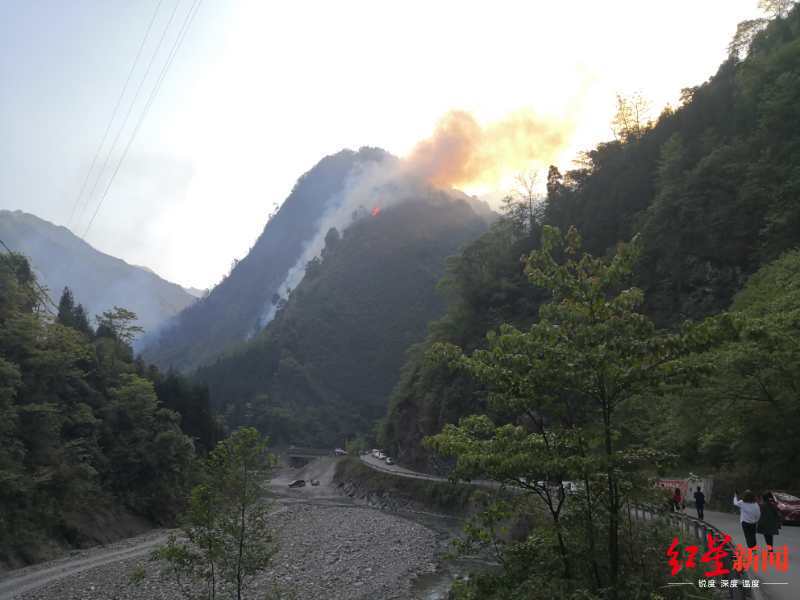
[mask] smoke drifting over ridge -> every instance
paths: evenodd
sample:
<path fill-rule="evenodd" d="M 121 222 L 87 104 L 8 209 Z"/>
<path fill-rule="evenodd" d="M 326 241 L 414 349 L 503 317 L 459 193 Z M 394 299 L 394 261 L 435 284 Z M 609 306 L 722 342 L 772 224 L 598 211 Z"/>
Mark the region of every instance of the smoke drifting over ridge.
<path fill-rule="evenodd" d="M 544 165 L 551 163 L 565 146 L 572 132 L 572 123 L 544 119 L 527 110 L 518 111 L 501 120 L 482 127 L 469 112 L 453 110 L 449 112 L 440 119 L 432 136 L 418 143 L 405 161 L 405 167 L 408 171 L 421 177 L 435 186 L 446 187 L 480 183 L 498 183 L 505 174 L 517 172 L 530 168 L 532 162 Z"/>
<path fill-rule="evenodd" d="M 464 111 L 451 111 L 444 115 L 430 138 L 420 141 L 405 160 L 388 155 L 380 162 L 368 161 L 353 169 L 342 192 L 324 200 L 328 207 L 317 223 L 315 236 L 309 240 L 296 264 L 290 269 L 277 291 L 278 297 L 286 297 L 302 280 L 308 262 L 322 253 L 328 231 L 333 227 L 342 232 L 357 219 L 368 215 L 379 216 L 382 210 L 404 201 L 429 195 L 431 186 L 451 191 L 454 186 L 480 183 L 497 185 L 505 175 L 529 169 L 534 165 L 544 167 L 553 161 L 566 145 L 572 132 L 572 123 L 544 119 L 529 111 L 516 111 L 503 120 L 481 126 L 471 114 Z M 274 317 L 278 307 L 275 303 L 267 302 L 260 320 L 260 326 L 264 328 Z"/>

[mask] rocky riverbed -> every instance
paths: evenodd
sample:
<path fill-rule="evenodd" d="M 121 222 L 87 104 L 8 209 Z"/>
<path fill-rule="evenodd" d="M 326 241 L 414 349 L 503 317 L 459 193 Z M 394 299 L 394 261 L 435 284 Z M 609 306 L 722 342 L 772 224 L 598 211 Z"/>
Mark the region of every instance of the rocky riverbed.
<path fill-rule="evenodd" d="M 438 547 L 435 533 L 422 525 L 385 512 L 359 506 L 327 506 L 323 504 L 288 503 L 272 517 L 280 542 L 280 549 L 270 568 L 254 580 L 246 597 L 261 600 L 271 591 L 279 590 L 279 598 L 352 599 L 411 599 L 414 579 L 434 570 Z M 59 579 L 34 591 L 15 596 L 20 600 L 175 600 L 182 597 L 174 582 L 161 577 L 158 565 L 144 555 L 90 568 Z M 131 574 L 138 570 L 144 575 L 139 583 L 131 583 Z"/>

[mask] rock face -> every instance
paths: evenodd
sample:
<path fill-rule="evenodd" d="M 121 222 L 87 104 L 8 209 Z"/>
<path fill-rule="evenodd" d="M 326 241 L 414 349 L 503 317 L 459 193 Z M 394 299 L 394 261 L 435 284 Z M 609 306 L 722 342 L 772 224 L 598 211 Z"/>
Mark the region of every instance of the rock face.
<path fill-rule="evenodd" d="M 264 598 L 267 593 L 277 590 L 281 597 L 350 600 L 396 600 L 413 598 L 412 585 L 416 575 L 432 572 L 438 547 L 435 533 L 424 526 L 399 517 L 364 507 L 299 504 L 290 504 L 273 516 L 281 548 L 273 560 L 272 567 L 256 578 L 247 593 L 247 598 Z M 174 581 L 160 578 L 159 565 L 149 562 L 146 554 L 129 559 L 97 566 L 58 580 L 40 589 L 19 596 L 19 600 L 177 600 L 182 597 Z M 144 577 L 138 584 L 131 583 L 131 574 L 142 568 Z M 109 552 L 112 548 L 97 548 L 96 552 Z"/>
<path fill-rule="evenodd" d="M 30 260 L 40 282 L 49 289 L 51 297 L 57 303 L 65 285 L 70 287 L 77 303 L 83 304 L 90 318 L 117 305 L 131 310 L 137 314 L 141 326 L 148 332 L 156 331 L 164 322 L 195 302 L 195 298 L 178 285 L 165 280 L 146 268 L 132 265 L 97 250 L 64 227 L 57 226 L 33 215 L 19 211 L 0 210 L 0 238 L 14 251 L 26 255 Z"/>

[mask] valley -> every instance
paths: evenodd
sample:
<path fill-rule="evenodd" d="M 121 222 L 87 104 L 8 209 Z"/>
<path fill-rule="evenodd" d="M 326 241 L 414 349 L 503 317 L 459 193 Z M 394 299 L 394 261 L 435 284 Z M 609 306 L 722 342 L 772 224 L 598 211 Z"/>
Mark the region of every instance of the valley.
<path fill-rule="evenodd" d="M 0 192 L 0 600 L 294 600 L 786 600 L 800 596 L 797 559 L 800 548 L 800 6 L 797 0 L 637 3 L 635 11 L 616 3 L 453 3 L 449 7 L 311 2 L 296 14 L 296 4 L 219 3 L 185 0 L 59 4 L 11 0 L 0 9 L 3 140 Z"/>
<path fill-rule="evenodd" d="M 301 469 L 281 468 L 269 482 L 271 500 L 270 521 L 277 530 L 280 550 L 274 561 L 275 566 L 258 577 L 252 588 L 254 594 L 271 593 L 274 587 L 280 598 L 317 596 L 326 598 L 357 599 L 373 598 L 434 600 L 441 597 L 436 591 L 448 588 L 451 579 L 464 571 L 465 566 L 451 573 L 452 566 L 441 565 L 451 537 L 458 532 L 458 521 L 432 514 L 420 515 L 405 511 L 396 514 L 380 510 L 345 496 L 333 480 L 337 459 L 321 458 Z M 159 576 L 159 564 L 148 561 L 153 549 L 166 541 L 169 530 L 156 530 L 146 534 L 105 546 L 73 553 L 67 557 L 5 574 L 0 579 L 0 600 L 164 600 L 174 598 L 178 592 L 173 581 Z M 287 483 L 298 478 L 319 480 L 319 486 L 289 489 Z M 131 577 L 138 572 L 140 581 L 132 584 Z"/>

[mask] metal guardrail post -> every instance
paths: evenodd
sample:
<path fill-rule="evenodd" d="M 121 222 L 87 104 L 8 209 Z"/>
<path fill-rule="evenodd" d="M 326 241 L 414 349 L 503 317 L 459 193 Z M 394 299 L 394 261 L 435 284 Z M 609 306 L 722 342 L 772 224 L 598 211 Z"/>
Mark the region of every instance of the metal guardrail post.
<path fill-rule="evenodd" d="M 724 539 L 724 533 L 712 525 L 683 513 L 666 512 L 655 507 L 646 505 L 636 505 L 635 515 L 642 514 L 642 520 L 655 520 L 661 515 L 673 527 L 697 540 L 705 551 L 709 550 L 708 536 L 717 539 Z M 764 593 L 758 588 L 728 587 L 728 596 L 730 600 L 764 600 Z M 724 547 L 727 553 L 723 561 L 724 568 L 728 569 L 731 573 L 735 573 L 733 567 L 735 552 L 735 545 L 729 541 Z"/>

